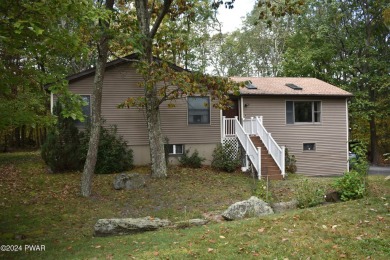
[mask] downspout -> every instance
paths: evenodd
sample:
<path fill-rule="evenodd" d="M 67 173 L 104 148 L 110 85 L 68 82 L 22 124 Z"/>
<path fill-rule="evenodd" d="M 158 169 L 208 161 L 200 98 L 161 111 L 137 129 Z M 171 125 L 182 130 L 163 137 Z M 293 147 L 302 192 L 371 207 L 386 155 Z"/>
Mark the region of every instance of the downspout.
<path fill-rule="evenodd" d="M 347 149 L 347 172 L 349 172 L 349 168 L 350 164 L 349 159 L 349 122 L 348 105 L 348 99 L 347 97 L 345 101 L 346 113 L 346 137 L 347 141 L 346 143 L 347 147 L 346 151 Z"/>
<path fill-rule="evenodd" d="M 224 129 L 225 125 L 223 124 L 225 124 L 223 116 L 223 112 L 224 111 L 220 110 L 220 127 L 221 133 L 220 131 L 221 137 L 221 144 L 223 144 L 224 138 Z"/>
<path fill-rule="evenodd" d="M 240 109 L 239 108 L 240 112 L 239 110 L 240 117 L 239 115 L 239 120 L 241 124 L 243 123 L 244 113 L 244 105 L 243 96 L 240 96 L 240 107 L 239 105 Z"/>

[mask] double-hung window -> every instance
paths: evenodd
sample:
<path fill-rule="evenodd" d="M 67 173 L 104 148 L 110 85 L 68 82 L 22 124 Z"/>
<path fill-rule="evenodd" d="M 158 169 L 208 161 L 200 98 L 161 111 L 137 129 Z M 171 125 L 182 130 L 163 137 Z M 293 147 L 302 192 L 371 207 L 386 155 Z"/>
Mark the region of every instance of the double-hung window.
<path fill-rule="evenodd" d="M 286 123 L 288 124 L 303 123 L 320 123 L 321 121 L 321 102 L 319 101 L 286 101 Z"/>
<path fill-rule="evenodd" d="M 210 98 L 208 97 L 187 97 L 188 109 L 188 124 L 210 124 Z"/>

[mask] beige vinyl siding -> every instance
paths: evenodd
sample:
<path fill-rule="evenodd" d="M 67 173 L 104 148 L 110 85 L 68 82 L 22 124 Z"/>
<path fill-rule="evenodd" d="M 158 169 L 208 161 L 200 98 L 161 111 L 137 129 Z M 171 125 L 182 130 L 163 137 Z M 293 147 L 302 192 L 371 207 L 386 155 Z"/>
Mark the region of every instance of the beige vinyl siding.
<path fill-rule="evenodd" d="M 148 145 L 146 118 L 144 109 L 132 108 L 117 109 L 117 105 L 129 97 L 143 96 L 143 90 L 138 85 L 143 79 L 129 64 L 125 64 L 108 69 L 105 74 L 103 91 L 102 112 L 106 125 L 116 124 L 118 128 L 118 133 L 132 146 L 139 146 Z M 170 144 L 208 144 L 212 143 L 217 144 L 220 140 L 220 111 L 211 107 L 211 119 L 209 125 L 188 125 L 187 120 L 187 106 L 186 99 L 182 98 L 173 102 L 177 106 L 173 108 L 168 108 L 168 102 L 163 103 L 160 107 L 162 124 L 161 125 L 163 134 L 168 137 Z M 79 94 L 92 94 L 93 79 L 93 75 L 70 83 L 70 90 Z"/>
<path fill-rule="evenodd" d="M 298 172 L 307 175 L 339 175 L 347 170 L 348 153 L 347 148 L 346 102 L 344 98 L 313 97 L 309 98 L 305 97 L 281 96 L 276 97 L 270 96 L 257 96 L 247 97 L 242 98 L 247 105 L 244 109 L 244 117 L 259 116 L 263 116 L 263 122 L 268 132 L 270 132 L 278 144 L 286 146 L 291 154 L 296 156 L 297 162 Z M 286 124 L 286 101 L 321 101 L 321 123 L 309 124 L 304 123 L 298 124 Z M 316 151 L 303 151 L 303 143 L 316 143 Z"/>
<path fill-rule="evenodd" d="M 188 125 L 188 114 L 187 99 L 183 98 L 173 102 L 177 106 L 173 108 L 168 108 L 168 102 L 163 103 L 160 107 L 161 113 L 161 118 L 163 134 L 168 137 L 170 144 L 199 144 L 216 143 L 220 142 L 220 110 L 213 108 L 211 103 L 210 120 L 210 124 L 204 124 L 198 125 L 194 124 Z"/>

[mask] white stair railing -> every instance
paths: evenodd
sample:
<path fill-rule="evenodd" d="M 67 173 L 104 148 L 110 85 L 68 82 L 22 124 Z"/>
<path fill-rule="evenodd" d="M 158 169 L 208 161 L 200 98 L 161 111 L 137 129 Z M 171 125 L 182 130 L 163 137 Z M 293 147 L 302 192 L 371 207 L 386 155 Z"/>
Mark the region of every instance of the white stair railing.
<path fill-rule="evenodd" d="M 262 116 L 254 118 L 248 119 L 243 120 L 245 128 L 248 132 L 250 134 L 259 136 L 267 149 L 269 154 L 270 154 L 278 166 L 284 178 L 285 175 L 285 147 L 283 146 L 280 147 L 276 142 L 272 136 L 265 128 L 263 124 L 263 120 Z"/>
<path fill-rule="evenodd" d="M 258 173 L 258 178 L 261 178 L 261 147 L 256 148 L 250 138 L 250 134 L 246 132 L 240 123 L 237 117 L 233 118 L 227 118 L 223 117 L 222 138 L 228 137 L 232 135 L 236 136 L 246 152 L 247 157 L 249 158 L 253 166 Z"/>

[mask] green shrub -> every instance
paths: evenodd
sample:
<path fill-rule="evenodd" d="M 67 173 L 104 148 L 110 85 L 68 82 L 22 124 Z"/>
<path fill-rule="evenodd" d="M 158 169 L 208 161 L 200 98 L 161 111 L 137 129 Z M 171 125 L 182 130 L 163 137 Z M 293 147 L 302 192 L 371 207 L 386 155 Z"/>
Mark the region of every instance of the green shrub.
<path fill-rule="evenodd" d="M 285 171 L 288 173 L 296 173 L 297 169 L 296 163 L 296 159 L 294 155 L 290 155 L 288 150 L 286 147 L 285 152 Z"/>
<path fill-rule="evenodd" d="M 368 163 L 365 157 L 367 153 L 366 146 L 361 142 L 357 142 L 351 146 L 351 150 L 357 155 L 357 159 L 354 159 L 353 168 L 350 172 L 346 172 L 343 176 L 335 181 L 334 186 L 337 189 L 341 196 L 341 200 L 345 201 L 362 198 L 365 194 L 367 189 L 368 184 L 366 179 L 367 175 L 368 167 Z"/>
<path fill-rule="evenodd" d="M 54 173 L 78 170 L 82 169 L 84 162 L 81 158 L 80 140 L 80 136 L 74 120 L 70 118 L 64 118 L 62 114 L 62 107 L 58 101 L 53 111 L 56 116 L 57 114 L 57 124 L 50 130 L 45 142 L 41 148 L 41 155 L 46 164 L 47 164 Z"/>
<path fill-rule="evenodd" d="M 323 203 L 324 201 L 325 192 L 323 188 L 319 185 L 309 181 L 308 179 L 304 179 L 297 188 L 296 190 L 297 194 L 298 207 L 300 208 L 304 208 L 313 207 Z"/>
<path fill-rule="evenodd" d="M 117 130 L 116 126 L 111 126 L 108 128 L 101 128 L 99 143 L 99 147 L 95 169 L 95 173 L 100 174 L 114 173 L 128 170 L 133 167 L 133 151 L 127 147 L 127 143 L 123 139 L 122 137 L 117 135 Z M 81 142 L 82 147 L 83 161 L 85 161 L 88 149 L 90 135 L 90 131 L 86 130 L 82 135 Z"/>
<path fill-rule="evenodd" d="M 180 164 L 185 167 L 195 168 L 199 168 L 202 166 L 202 162 L 206 159 L 204 158 L 199 156 L 199 153 L 196 149 L 190 157 L 189 154 L 189 150 L 186 150 L 179 160 Z"/>
<path fill-rule="evenodd" d="M 366 191 L 366 185 L 365 176 L 361 173 L 355 170 L 351 170 L 353 171 L 347 172 L 341 178 L 337 179 L 334 185 L 336 189 L 340 192 L 341 198 L 341 200 L 345 201 L 362 198 L 364 195 Z"/>
<path fill-rule="evenodd" d="M 222 170 L 228 172 L 232 172 L 236 170 L 240 165 L 240 161 L 238 155 L 238 153 L 232 145 L 228 144 L 222 145 L 223 144 L 218 144 L 216 148 L 214 149 L 213 154 L 213 159 L 211 164 L 213 168 L 220 170 Z"/>
<path fill-rule="evenodd" d="M 49 133 L 41 150 L 41 155 L 46 164 L 50 167 L 53 172 L 76 171 L 82 170 L 86 159 L 88 149 L 90 133 L 88 126 L 86 131 L 80 133 L 75 125 L 75 121 L 70 118 L 64 118 L 61 113 L 62 107 L 58 102 L 54 108 L 54 113 L 58 118 L 57 123 Z M 117 135 L 117 130 L 115 126 L 111 126 L 110 128 L 106 129 L 102 127 L 101 129 L 97 160 L 95 168 L 95 173 L 112 173 L 124 171 L 133 167 L 133 157 L 132 150 L 128 148 L 126 143 L 122 138 Z"/>
<path fill-rule="evenodd" d="M 272 194 L 268 187 L 267 182 L 263 179 L 259 179 L 261 180 L 255 180 L 255 187 L 253 191 L 253 196 L 255 196 L 264 201 L 269 203 L 270 202 L 272 201 Z"/>

